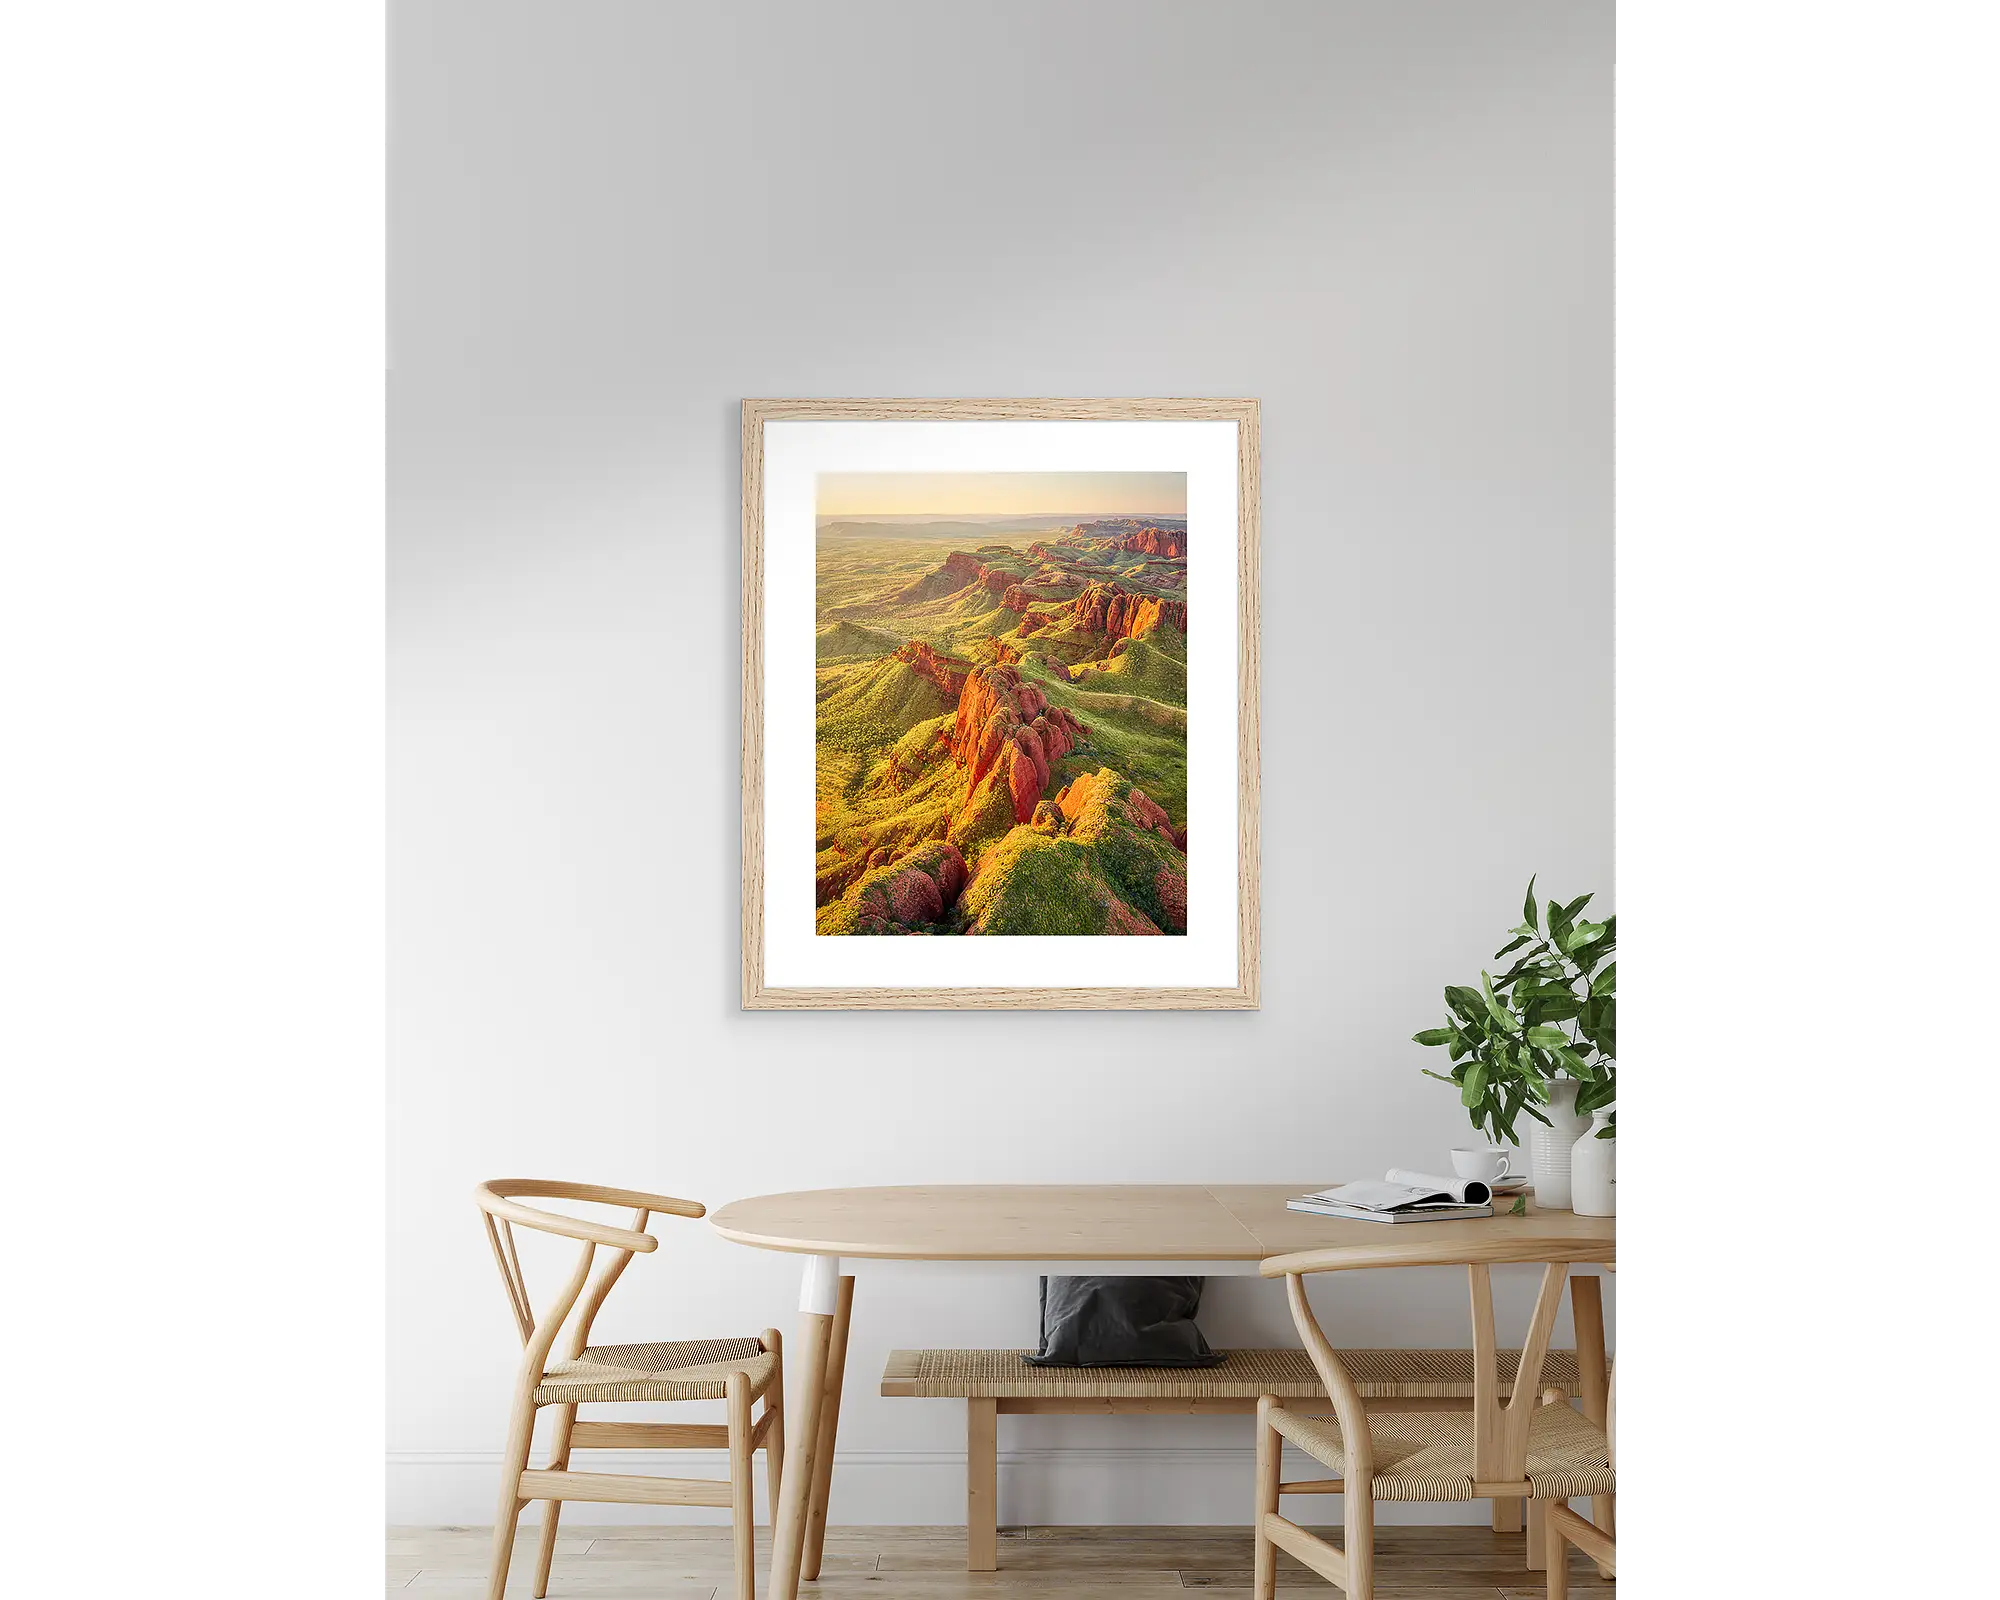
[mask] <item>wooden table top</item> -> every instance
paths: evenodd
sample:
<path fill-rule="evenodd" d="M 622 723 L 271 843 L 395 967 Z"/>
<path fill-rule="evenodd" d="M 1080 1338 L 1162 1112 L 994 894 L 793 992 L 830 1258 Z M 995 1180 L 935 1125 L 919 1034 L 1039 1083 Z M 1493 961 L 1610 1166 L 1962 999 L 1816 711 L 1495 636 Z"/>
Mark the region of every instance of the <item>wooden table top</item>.
<path fill-rule="evenodd" d="M 1497 1214 L 1490 1218 L 1392 1225 L 1319 1216 L 1286 1210 L 1287 1198 L 1328 1186 L 1324 1181 L 1281 1185 L 953 1185 L 834 1189 L 776 1194 L 735 1201 L 712 1214 L 710 1222 L 725 1238 L 759 1248 L 839 1257 L 943 1261 L 1254 1261 L 1303 1249 L 1343 1248 L 1382 1266 L 1410 1253 L 1474 1260 L 1487 1250 L 1531 1240 L 1551 1253 L 1535 1259 L 1608 1262 L 1614 1258 L 1615 1220 L 1530 1208 L 1525 1215 Z"/>

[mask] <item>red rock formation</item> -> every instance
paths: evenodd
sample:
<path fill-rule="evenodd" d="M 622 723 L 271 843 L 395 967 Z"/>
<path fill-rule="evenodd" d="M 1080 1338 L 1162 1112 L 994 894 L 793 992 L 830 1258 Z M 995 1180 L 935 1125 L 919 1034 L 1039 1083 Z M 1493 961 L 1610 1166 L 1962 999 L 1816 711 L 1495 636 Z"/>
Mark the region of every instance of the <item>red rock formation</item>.
<path fill-rule="evenodd" d="M 937 655 L 929 644 L 922 640 L 909 640 L 895 652 L 896 659 L 907 664 L 933 684 L 950 699 L 956 701 L 963 692 L 968 666 Z"/>
<path fill-rule="evenodd" d="M 1002 607 L 1017 613 L 1026 613 L 1034 598 L 1028 590 L 1017 584 L 1013 584 L 1006 589 L 1001 598 Z"/>
<path fill-rule="evenodd" d="M 1143 638 L 1164 622 L 1184 632 L 1187 626 L 1187 602 L 1126 592 L 1113 582 L 1093 583 L 1065 609 L 1082 627 L 1118 638 Z"/>
<path fill-rule="evenodd" d="M 1173 530 L 1150 526 L 1120 538 L 1118 548 L 1168 559 L 1185 559 L 1187 551 L 1187 535 L 1185 529 Z"/>
<path fill-rule="evenodd" d="M 935 879 L 922 871 L 912 869 L 898 874 L 887 886 L 888 900 L 895 919 L 905 924 L 926 924 L 938 921 L 942 917 L 943 901 L 940 887 Z"/>
<path fill-rule="evenodd" d="M 967 870 L 962 855 L 954 845 L 934 840 L 918 846 L 900 859 L 892 874 L 870 884 L 862 891 L 857 909 L 856 932 L 871 934 L 896 934 L 941 921 L 947 908 L 954 904 L 966 884 Z"/>
<path fill-rule="evenodd" d="M 906 585 L 895 597 L 898 603 L 916 603 L 939 598 L 954 593 L 980 578 L 984 569 L 977 556 L 964 552 L 952 552 L 938 568 Z"/>
<path fill-rule="evenodd" d="M 999 664 L 970 671 L 954 720 L 952 747 L 955 759 L 969 770 L 969 787 L 975 791 L 991 776 L 1007 785 L 1017 822 L 1029 822 L 1047 785 L 1053 763 L 1069 753 L 1088 733 L 1083 724 L 1064 708 L 1051 705 L 1038 685 L 1024 679 L 1016 666 Z"/>
<path fill-rule="evenodd" d="M 1164 833 L 1169 843 L 1172 842 L 1171 823 L 1167 813 L 1140 789 L 1136 787 L 1130 791 L 1126 801 L 1128 813 L 1135 824 L 1143 828 Z"/>
<path fill-rule="evenodd" d="M 1187 923 L 1186 910 L 1186 883 L 1183 875 L 1175 873 L 1169 868 L 1161 867 L 1156 874 L 1154 887 L 1164 913 L 1169 923 L 1176 931 L 1185 932 Z"/>

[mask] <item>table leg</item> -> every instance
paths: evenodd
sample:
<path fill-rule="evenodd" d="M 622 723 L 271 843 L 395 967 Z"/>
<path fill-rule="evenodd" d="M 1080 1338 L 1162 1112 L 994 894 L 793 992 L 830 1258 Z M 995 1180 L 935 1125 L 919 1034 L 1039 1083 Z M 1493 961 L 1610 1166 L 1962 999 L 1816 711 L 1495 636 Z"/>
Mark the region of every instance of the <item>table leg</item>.
<path fill-rule="evenodd" d="M 1581 1409 L 1586 1417 L 1603 1427 L 1608 1417 L 1608 1368 L 1602 1304 L 1602 1280 L 1594 1275 L 1577 1275 L 1571 1279 L 1571 1298 L 1575 1344 L 1577 1355 Z M 1608 1536 L 1614 1533 L 1615 1497 L 1606 1495 L 1591 1498 L 1591 1521 Z M 1599 1562 L 1600 1575 L 1609 1580 L 1611 1570 Z"/>
<path fill-rule="evenodd" d="M 829 1349 L 839 1301 L 839 1256 L 808 1256 L 802 1284 L 796 1358 L 787 1350 L 788 1363 L 799 1375 L 796 1409 L 788 1404 L 787 1450 L 778 1504 L 773 1515 L 773 1546 L 770 1588 L 771 1600 L 796 1600 L 805 1543 L 806 1522 L 819 1449 Z"/>
<path fill-rule="evenodd" d="M 848 1275 L 840 1277 L 827 1357 L 820 1437 L 809 1504 L 800 1575 L 802 1580 L 814 1580 L 819 1576 L 825 1535 L 855 1279 Z"/>

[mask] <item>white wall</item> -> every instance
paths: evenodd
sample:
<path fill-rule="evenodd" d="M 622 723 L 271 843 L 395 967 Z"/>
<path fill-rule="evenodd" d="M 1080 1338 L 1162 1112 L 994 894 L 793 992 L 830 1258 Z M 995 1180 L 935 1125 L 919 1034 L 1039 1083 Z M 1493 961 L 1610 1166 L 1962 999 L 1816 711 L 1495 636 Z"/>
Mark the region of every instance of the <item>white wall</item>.
<path fill-rule="evenodd" d="M 1361 4 L 656 5 L 427 0 L 392 13 L 390 1519 L 488 1521 L 515 1342 L 468 1191 L 482 1176 L 556 1174 L 723 1200 L 786 1187 L 945 1180 L 1328 1181 L 1438 1154 L 1465 1126 L 1409 1036 L 1497 946 L 1531 870 L 1561 893 L 1611 889 L 1610 8 L 1597 1 Z M 738 400 L 790 395 L 1253 394 L 1264 401 L 1264 1010 L 1253 1014 L 741 1014 L 738 988 Z M 1033 1342 L 1035 1283 L 906 1274 L 860 1284 L 834 1520 L 945 1523 L 961 1516 L 961 1407 L 872 1396 L 892 1345 Z M 1239 1522 L 1248 1508 L 1247 1428 L 1231 1419 L 1018 1419 L 1005 1432 L 1004 1519 Z M 795 1268 L 682 1224 L 632 1269 L 599 1324 L 603 1337 L 672 1337 L 792 1326 Z M 1341 1343 L 1464 1342 L 1463 1280 L 1414 1272 L 1330 1285 L 1324 1307 Z M 1279 1296 L 1240 1280 L 1213 1284 L 1202 1322 L 1218 1344 L 1290 1337 Z"/>

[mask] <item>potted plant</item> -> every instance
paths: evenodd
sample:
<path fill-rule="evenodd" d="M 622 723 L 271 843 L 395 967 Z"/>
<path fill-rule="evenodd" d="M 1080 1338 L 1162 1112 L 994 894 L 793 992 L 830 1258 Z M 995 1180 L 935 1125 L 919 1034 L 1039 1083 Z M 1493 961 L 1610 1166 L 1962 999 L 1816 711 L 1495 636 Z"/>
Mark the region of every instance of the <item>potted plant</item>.
<path fill-rule="evenodd" d="M 1494 960 L 1521 952 L 1512 966 L 1495 977 L 1482 969 L 1480 987 L 1446 986 L 1447 1025 L 1414 1034 L 1419 1045 L 1445 1047 L 1453 1064 L 1449 1074 L 1426 1073 L 1455 1085 L 1472 1122 L 1496 1142 L 1518 1143 L 1515 1123 L 1524 1110 L 1541 1127 L 1530 1131 L 1531 1178 L 1539 1204 L 1558 1209 L 1570 1207 L 1570 1148 L 1590 1125 L 1590 1114 L 1611 1107 L 1615 1099 L 1615 916 L 1593 923 L 1581 915 L 1593 896 L 1538 907 L 1531 877 L 1520 923 Z M 1605 1116 L 1597 1137 L 1615 1137 L 1614 1113 Z"/>

